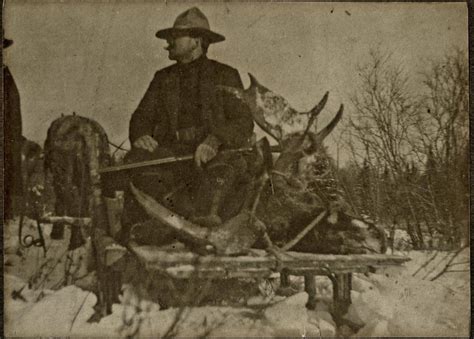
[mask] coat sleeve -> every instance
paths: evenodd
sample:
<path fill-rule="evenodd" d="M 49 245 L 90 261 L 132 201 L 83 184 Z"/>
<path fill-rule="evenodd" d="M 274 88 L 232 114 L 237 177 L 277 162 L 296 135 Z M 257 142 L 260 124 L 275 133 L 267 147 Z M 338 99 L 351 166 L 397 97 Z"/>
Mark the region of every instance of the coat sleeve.
<path fill-rule="evenodd" d="M 253 133 L 254 124 L 252 116 L 248 107 L 245 103 L 230 94 L 223 91 L 219 91 L 224 113 L 224 119 L 219 119 L 212 130 L 212 134 L 227 148 L 236 148 L 244 146 L 247 144 Z M 220 79 L 220 84 L 237 88 L 243 89 L 243 85 L 238 72 L 234 68 L 229 68 L 224 74 L 226 75 Z"/>
<path fill-rule="evenodd" d="M 153 135 L 154 127 L 159 124 L 164 124 L 166 115 L 164 111 L 163 98 L 163 94 L 160 88 L 160 81 L 159 73 L 157 73 L 148 88 L 138 106 L 132 115 L 129 126 L 129 137 L 131 145 L 137 139 L 144 135 Z"/>

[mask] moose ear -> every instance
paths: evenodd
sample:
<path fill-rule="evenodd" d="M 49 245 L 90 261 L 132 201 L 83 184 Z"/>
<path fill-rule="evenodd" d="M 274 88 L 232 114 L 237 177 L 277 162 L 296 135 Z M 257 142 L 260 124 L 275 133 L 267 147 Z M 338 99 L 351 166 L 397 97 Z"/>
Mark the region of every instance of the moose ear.
<path fill-rule="evenodd" d="M 338 123 L 342 117 L 343 113 L 343 106 L 342 103 L 336 115 L 330 123 L 322 130 L 316 135 L 315 141 L 318 145 L 322 143 L 325 138 L 329 135 Z"/>
<path fill-rule="evenodd" d="M 248 75 L 250 79 L 250 87 L 261 87 L 260 83 L 257 80 L 251 73 L 248 73 Z"/>
<path fill-rule="evenodd" d="M 325 106 L 327 102 L 329 94 L 329 92 L 326 92 L 323 97 L 317 105 L 313 107 L 310 111 L 305 114 L 310 114 L 310 120 L 311 118 L 313 119 L 319 115 L 319 114 Z"/>
<path fill-rule="evenodd" d="M 308 114 L 310 115 L 307 126 L 304 133 L 303 134 L 302 138 L 302 142 L 313 124 L 316 118 L 320 113 L 327 103 L 329 92 L 326 92 L 325 94 L 318 104 L 312 108 L 309 112 L 305 112 L 304 114 Z"/>

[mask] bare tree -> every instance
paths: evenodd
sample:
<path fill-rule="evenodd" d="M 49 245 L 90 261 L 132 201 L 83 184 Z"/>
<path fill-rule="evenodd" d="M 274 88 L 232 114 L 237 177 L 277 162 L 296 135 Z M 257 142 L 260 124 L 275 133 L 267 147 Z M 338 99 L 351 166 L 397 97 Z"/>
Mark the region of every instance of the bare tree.
<path fill-rule="evenodd" d="M 437 217 L 433 225 L 443 234 L 450 245 L 458 245 L 468 238 L 468 203 L 469 199 L 468 180 L 468 161 L 469 157 L 468 132 L 469 123 L 468 118 L 468 64 L 466 53 L 456 48 L 442 60 L 431 62 L 429 70 L 423 74 L 426 91 L 420 101 L 423 108 L 420 113 L 417 128 L 419 135 L 421 151 L 426 155 L 426 169 L 423 184 L 424 189 L 423 194 L 424 199 L 429 202 L 428 212 Z"/>
<path fill-rule="evenodd" d="M 467 239 L 468 187 L 467 162 L 468 158 L 468 79 L 467 58 L 463 51 L 455 50 L 443 59 L 431 62 L 423 74 L 423 86 L 419 86 L 416 93 L 410 90 L 409 77 L 401 65 L 397 65 L 390 53 L 383 53 L 379 50 L 371 50 L 369 60 L 357 69 L 361 81 L 359 89 L 352 98 L 354 110 L 347 126 L 348 145 L 359 170 L 354 173 L 356 189 L 351 188 L 351 192 L 358 192 L 358 206 L 366 214 L 390 226 L 391 232 L 404 225 L 415 249 L 433 245 L 432 238 L 438 235 L 451 247 L 457 246 Z"/>
<path fill-rule="evenodd" d="M 391 53 L 384 53 L 379 49 L 369 51 L 369 60 L 357 69 L 360 79 L 360 86 L 358 92 L 353 95 L 352 100 L 354 111 L 348 125 L 350 137 L 350 144 L 353 151 L 358 144 L 360 150 L 355 156 L 362 164 L 359 183 L 361 187 L 361 197 L 365 212 L 375 219 L 386 222 L 394 228 L 403 219 L 415 247 L 423 248 L 423 240 L 419 223 L 412 221 L 417 219 L 415 204 L 409 190 L 407 172 L 411 163 L 415 161 L 413 140 L 416 132 L 417 115 L 419 106 L 416 98 L 409 89 L 409 79 L 402 65 L 396 65 Z M 390 187 L 397 188 L 391 191 Z"/>
<path fill-rule="evenodd" d="M 402 173 L 412 152 L 412 146 L 409 141 L 417 116 L 417 102 L 408 89 L 408 78 L 402 66 L 395 66 L 391 54 L 384 54 L 378 50 L 371 50 L 369 62 L 357 68 L 361 82 L 360 90 L 352 97 L 352 102 L 355 108 L 355 112 L 349 122 L 349 126 L 352 127 L 352 134 L 364 146 L 364 155 L 370 163 L 382 169 L 386 164 L 391 170 Z"/>

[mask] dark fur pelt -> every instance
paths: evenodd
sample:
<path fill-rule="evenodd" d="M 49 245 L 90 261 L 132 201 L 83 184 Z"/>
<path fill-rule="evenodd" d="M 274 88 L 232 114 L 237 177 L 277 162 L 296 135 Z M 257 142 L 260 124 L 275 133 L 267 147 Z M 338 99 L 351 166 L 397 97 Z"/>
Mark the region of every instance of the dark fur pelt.
<path fill-rule="evenodd" d="M 99 168 L 110 165 L 110 156 L 107 135 L 101 126 L 96 121 L 80 116 L 72 115 L 58 118 L 53 122 L 48 130 L 47 137 L 44 147 L 44 158 L 45 174 L 52 177 L 55 195 L 55 212 L 57 216 L 66 215 L 76 217 L 83 217 L 90 216 L 90 198 L 92 185 L 97 185 L 98 172 Z M 73 227 L 71 236 L 70 249 L 77 248 L 85 242 L 79 229 Z M 55 225 L 55 227 L 64 227 L 64 225 Z"/>
<path fill-rule="evenodd" d="M 334 254 L 348 254 L 381 253 L 385 252 L 385 243 L 384 232 L 373 224 L 365 222 L 350 209 L 338 188 L 328 161 L 324 155 L 314 158 L 314 163 L 304 170 L 285 176 L 278 174 L 273 174 L 273 190 L 267 189 L 265 193 L 265 197 L 259 207 L 258 216 L 267 226 L 267 231 L 271 239 L 277 246 L 282 247 L 294 238 L 321 213 L 325 212 L 326 216 L 291 250 L 315 253 Z M 318 173 L 316 169 L 323 170 Z"/>
<path fill-rule="evenodd" d="M 275 245 L 282 247 L 294 238 L 321 213 L 325 211 L 326 215 L 292 250 L 315 253 L 338 254 L 382 253 L 386 251 L 384 232 L 373 224 L 365 222 L 351 211 L 344 203 L 342 198 L 332 201 L 328 201 L 316 193 L 305 190 L 300 190 L 290 185 L 279 183 L 277 179 L 274 185 L 274 194 L 270 194 L 259 207 L 258 216 L 267 226 L 267 232 Z"/>

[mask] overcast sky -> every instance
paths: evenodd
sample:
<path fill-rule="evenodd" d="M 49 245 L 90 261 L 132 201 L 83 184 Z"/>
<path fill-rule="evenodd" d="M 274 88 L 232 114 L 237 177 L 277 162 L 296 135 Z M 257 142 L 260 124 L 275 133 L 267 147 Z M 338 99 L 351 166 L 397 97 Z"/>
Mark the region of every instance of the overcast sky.
<path fill-rule="evenodd" d="M 104 128 L 112 142 L 119 143 L 128 137 L 128 121 L 157 69 L 171 64 L 164 49 L 166 42 L 155 37 L 156 30 L 172 26 L 176 16 L 193 5 L 197 5 L 209 18 L 211 29 L 226 36 L 226 41 L 210 46 L 209 57 L 238 68 L 245 86 L 249 83 L 247 72 L 254 74 L 260 82 L 285 97 L 296 109 L 307 110 L 317 103 L 326 91 L 330 91 L 330 98 L 322 118 L 322 123 L 332 118 L 341 102 L 346 104 L 345 117 L 350 115 L 349 97 L 357 90 L 357 77 L 356 66 L 366 59 L 370 48 L 378 46 L 394 52 L 394 58 L 404 64 L 408 72 L 415 75 L 425 68 L 428 60 L 440 58 L 455 46 L 467 51 L 467 9 L 464 3 L 260 3 L 236 2 L 166 3 L 119 1 L 99 4 L 95 3 L 7 1 L 4 13 L 5 35 L 14 40 L 14 45 L 5 51 L 5 63 L 10 67 L 20 92 L 25 136 L 43 144 L 49 124 L 62 113 L 69 114 L 73 112 L 96 119 Z"/>

